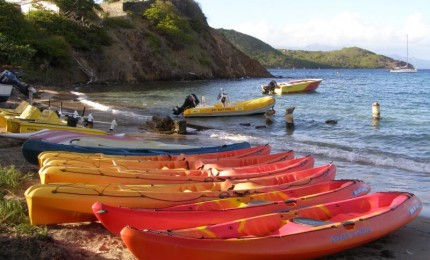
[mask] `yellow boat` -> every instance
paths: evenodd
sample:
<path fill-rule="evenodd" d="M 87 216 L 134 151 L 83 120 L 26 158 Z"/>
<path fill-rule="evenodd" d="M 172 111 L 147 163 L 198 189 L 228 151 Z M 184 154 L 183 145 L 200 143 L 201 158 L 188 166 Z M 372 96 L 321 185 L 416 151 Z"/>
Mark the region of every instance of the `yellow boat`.
<path fill-rule="evenodd" d="M 63 120 L 59 118 L 55 111 L 49 110 L 45 110 L 42 112 L 37 113 L 38 109 L 34 107 L 29 106 L 31 117 L 24 117 L 22 116 L 27 110 L 23 112 L 20 117 L 16 118 L 8 118 L 6 125 L 6 131 L 13 133 L 30 133 L 39 131 L 44 129 L 57 130 L 70 130 L 92 134 L 96 134 L 103 135 L 108 134 L 104 131 L 90 128 L 86 128 L 82 126 L 70 126 Z M 35 115 L 39 116 L 35 119 Z"/>
<path fill-rule="evenodd" d="M 276 82 L 272 80 L 268 85 L 262 85 L 261 88 L 263 92 L 263 94 L 285 94 L 296 93 L 311 92 L 316 90 L 322 81 L 322 79 L 303 79 L 301 80 L 295 80 L 293 81 L 276 83 Z"/>
<path fill-rule="evenodd" d="M 275 104 L 275 99 L 269 95 L 265 97 L 249 100 L 229 103 L 224 107 L 222 103 L 218 103 L 211 106 L 199 106 L 192 108 L 186 109 L 183 113 L 183 117 L 205 117 L 228 116 L 239 116 L 257 114 L 264 114 L 268 110 L 273 108 Z"/>
<path fill-rule="evenodd" d="M 8 115 L 15 116 L 19 116 L 30 104 L 26 101 L 22 101 L 17 107 L 13 109 L 9 109 L 5 108 L 0 109 L 0 116 L 2 117 Z"/>
<path fill-rule="evenodd" d="M 23 112 L 17 116 L 12 114 L 10 115 L 4 115 L 0 116 L 0 128 L 1 128 L 3 132 L 8 132 L 15 133 L 19 132 L 19 122 L 22 121 L 22 122 L 27 121 L 33 121 L 37 119 L 41 114 L 40 110 L 37 108 L 33 106 L 30 105 L 25 108 Z"/>

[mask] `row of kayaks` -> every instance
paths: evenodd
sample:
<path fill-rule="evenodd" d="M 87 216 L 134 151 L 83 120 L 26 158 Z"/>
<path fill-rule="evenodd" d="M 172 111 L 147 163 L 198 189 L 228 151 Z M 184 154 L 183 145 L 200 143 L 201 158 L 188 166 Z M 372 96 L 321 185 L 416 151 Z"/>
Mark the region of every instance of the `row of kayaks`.
<path fill-rule="evenodd" d="M 37 225 L 98 221 L 114 234 L 121 237 L 127 247 L 138 259 L 167 259 L 171 258 L 210 259 L 302 259 L 316 258 L 345 250 L 382 237 L 402 227 L 417 217 L 422 209 L 421 201 L 410 192 L 392 191 L 370 193 L 371 187 L 362 180 L 348 180 L 336 179 L 336 167 L 334 163 L 316 165 L 312 155 L 298 157 L 291 151 L 272 153 L 270 145 L 253 146 L 245 142 L 220 146 L 200 147 L 179 147 L 175 144 L 164 143 L 161 150 L 142 143 L 143 154 L 123 154 L 124 147 L 110 147 L 111 154 L 74 151 L 63 149 L 39 151 L 34 162 L 39 163 L 41 183 L 31 186 L 25 193 L 31 223 Z M 132 137 L 137 143 L 138 137 L 98 136 L 54 131 L 34 136 L 26 142 L 36 140 L 65 147 L 70 146 L 97 148 L 97 143 L 111 139 L 119 142 L 123 137 L 125 145 Z M 88 138 L 86 142 L 69 142 Z"/>

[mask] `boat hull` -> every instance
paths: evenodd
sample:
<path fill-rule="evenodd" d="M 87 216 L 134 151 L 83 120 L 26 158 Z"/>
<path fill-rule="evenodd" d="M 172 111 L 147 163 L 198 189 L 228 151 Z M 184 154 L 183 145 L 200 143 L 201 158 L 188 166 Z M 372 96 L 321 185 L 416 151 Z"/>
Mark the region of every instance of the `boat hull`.
<path fill-rule="evenodd" d="M 179 229 L 219 223 L 264 214 L 275 212 L 281 210 L 291 210 L 311 205 L 325 203 L 331 200 L 347 199 L 367 194 L 370 190 L 370 186 L 361 181 L 353 180 L 342 180 L 338 181 L 330 181 L 298 188 L 294 188 L 290 189 L 237 198 L 231 198 L 181 205 L 181 206 L 150 210 L 119 207 L 114 207 L 97 202 L 91 208 L 98 219 L 109 231 L 118 236 L 120 235 L 120 231 L 126 226 L 131 226 L 140 229 L 151 229 L 164 230 Z"/>
<path fill-rule="evenodd" d="M 125 244 L 138 259 L 244 259 L 312 259 L 332 254 L 358 246 L 380 238 L 406 225 L 417 217 L 422 208 L 421 202 L 414 194 L 399 192 L 389 192 L 371 194 L 343 201 L 337 201 L 282 213 L 276 213 L 196 228 L 173 230 L 141 230 L 126 226 L 121 232 L 121 236 Z"/>
<path fill-rule="evenodd" d="M 0 84 L 0 102 L 6 102 L 9 98 L 12 92 L 13 85 Z"/>
<path fill-rule="evenodd" d="M 48 151 L 65 151 L 85 153 L 101 153 L 109 155 L 146 155 L 169 154 L 190 154 L 209 153 L 227 151 L 245 148 L 249 148 L 250 144 L 246 142 L 237 143 L 219 146 L 218 146 L 184 149 L 149 149 L 145 148 L 139 149 L 115 148 L 91 147 L 86 147 L 69 144 L 63 144 L 53 143 L 38 139 L 30 139 L 25 141 L 22 147 L 22 152 L 25 159 L 32 164 L 38 164 L 38 156 L 41 152 Z"/>
<path fill-rule="evenodd" d="M 271 176 L 309 169 L 313 168 L 314 160 L 312 157 L 304 157 L 296 159 L 291 159 L 280 169 L 272 170 L 265 167 L 240 167 L 222 171 L 208 170 L 184 170 L 180 169 L 160 170 L 121 171 L 114 169 L 107 169 L 103 170 L 95 168 L 94 169 L 88 168 L 56 166 L 50 166 L 39 169 L 39 174 L 42 184 L 49 183 L 76 183 L 99 184 L 119 183 L 124 184 L 172 184 L 200 182 L 212 182 L 228 180 L 241 180 Z"/>
<path fill-rule="evenodd" d="M 159 185 L 150 185 L 94 184 L 62 183 L 34 185 L 27 189 L 24 195 L 26 199 L 31 223 L 37 225 L 95 221 L 96 218 L 91 209 L 93 204 L 97 202 L 120 207 L 161 208 L 191 203 L 231 197 L 242 197 L 250 195 L 309 185 L 335 179 L 335 168 L 330 166 L 330 169 L 322 172 L 312 173 L 306 171 L 296 172 L 261 178 L 255 178 L 246 182 L 235 182 L 231 181 L 202 183 Z"/>
<path fill-rule="evenodd" d="M 43 152 L 38 156 L 39 162 L 39 166 L 42 167 L 46 164 L 49 164 L 50 161 L 59 159 L 64 160 L 86 160 L 90 161 L 117 160 L 137 160 L 152 161 L 169 160 L 173 161 L 186 160 L 209 159 L 216 159 L 220 160 L 228 158 L 243 158 L 252 156 L 265 155 L 270 154 L 271 150 L 271 145 L 263 145 L 261 146 L 257 146 L 229 151 L 222 152 L 216 153 L 209 153 L 189 155 L 166 155 L 144 156 L 128 156 L 116 155 L 92 154 L 88 154 L 69 152 Z"/>
<path fill-rule="evenodd" d="M 185 110 L 183 114 L 184 117 L 207 117 L 230 116 L 241 116 L 257 114 L 264 114 L 268 110 L 273 108 L 276 102 L 273 97 L 262 97 L 262 98 L 251 100 L 231 103 L 231 104 L 224 107 L 222 104 L 217 104 L 213 106 L 199 106 Z"/>

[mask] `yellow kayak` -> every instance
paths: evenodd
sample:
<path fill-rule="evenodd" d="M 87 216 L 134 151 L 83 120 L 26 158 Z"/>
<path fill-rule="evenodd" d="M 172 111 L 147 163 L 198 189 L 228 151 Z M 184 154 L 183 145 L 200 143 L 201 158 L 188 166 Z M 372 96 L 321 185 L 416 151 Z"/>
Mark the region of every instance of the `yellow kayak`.
<path fill-rule="evenodd" d="M 268 110 L 273 108 L 275 104 L 275 99 L 269 95 L 265 97 L 250 100 L 228 103 L 225 107 L 222 103 L 215 104 L 211 106 L 199 106 L 192 108 L 186 109 L 183 113 L 183 117 L 205 117 L 228 116 L 239 116 L 257 114 L 264 114 Z"/>

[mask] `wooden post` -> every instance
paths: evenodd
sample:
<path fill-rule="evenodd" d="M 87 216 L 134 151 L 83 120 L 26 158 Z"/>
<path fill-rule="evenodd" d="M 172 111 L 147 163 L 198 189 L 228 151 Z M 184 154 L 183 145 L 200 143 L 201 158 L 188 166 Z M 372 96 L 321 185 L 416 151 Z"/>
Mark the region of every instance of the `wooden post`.
<path fill-rule="evenodd" d="M 184 134 L 186 133 L 186 129 L 187 125 L 185 120 L 174 120 L 174 132 L 180 134 Z"/>
<path fill-rule="evenodd" d="M 286 109 L 286 113 L 285 117 L 286 125 L 287 129 L 291 129 L 294 128 L 294 122 L 293 113 L 295 109 L 295 107 L 287 107 Z"/>
<path fill-rule="evenodd" d="M 273 122 L 273 117 L 276 111 L 272 108 L 273 109 L 266 110 L 264 115 L 266 120 L 266 124 L 272 124 Z"/>

